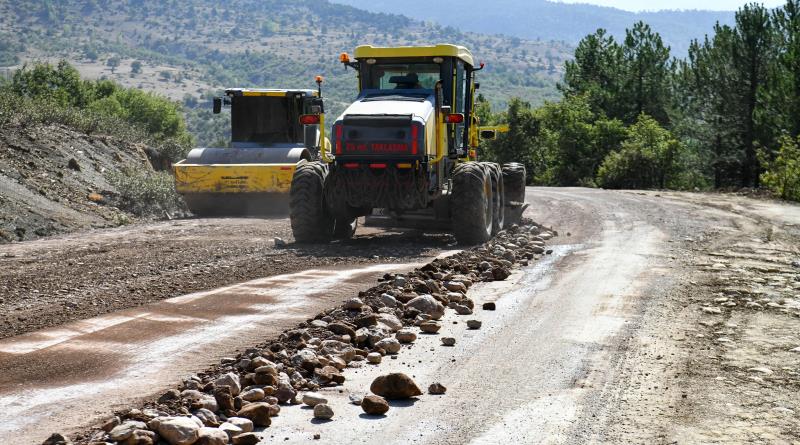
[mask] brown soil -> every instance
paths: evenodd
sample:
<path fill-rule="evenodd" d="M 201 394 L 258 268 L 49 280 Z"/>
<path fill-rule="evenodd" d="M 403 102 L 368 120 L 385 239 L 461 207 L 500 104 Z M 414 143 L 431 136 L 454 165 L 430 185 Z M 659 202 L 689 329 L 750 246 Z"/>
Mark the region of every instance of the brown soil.
<path fill-rule="evenodd" d="M 7 337 L 202 290 L 215 288 L 256 278 L 321 267 L 332 267 L 372 263 L 406 262 L 433 255 L 453 241 L 449 235 L 404 231 L 389 232 L 360 227 L 356 239 L 325 245 L 275 247 L 273 239 L 279 237 L 292 242 L 288 219 L 224 219 L 192 219 L 134 225 L 115 229 L 91 231 L 23 243 L 0 245 L 0 338 Z"/>

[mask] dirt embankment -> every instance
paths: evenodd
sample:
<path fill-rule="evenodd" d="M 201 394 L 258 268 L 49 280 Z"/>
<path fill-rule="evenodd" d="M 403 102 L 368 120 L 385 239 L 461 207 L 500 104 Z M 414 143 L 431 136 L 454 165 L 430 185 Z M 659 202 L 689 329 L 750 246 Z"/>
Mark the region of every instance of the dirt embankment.
<path fill-rule="evenodd" d="M 48 125 L 16 126 L 11 125 L 0 128 L 0 243 L 25 240 L 83 229 L 117 226 L 133 218 L 113 205 L 116 189 L 107 181 L 109 173 L 132 167 L 150 168 L 144 145 L 103 136 L 82 134 L 61 125 Z"/>

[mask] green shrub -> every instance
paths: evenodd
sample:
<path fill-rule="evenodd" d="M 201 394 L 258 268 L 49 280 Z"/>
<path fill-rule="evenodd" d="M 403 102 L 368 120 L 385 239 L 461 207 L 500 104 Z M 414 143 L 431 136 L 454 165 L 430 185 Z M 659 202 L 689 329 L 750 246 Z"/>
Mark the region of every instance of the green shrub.
<path fill-rule="evenodd" d="M 781 145 L 774 160 L 769 160 L 764 152 L 760 153 L 761 162 L 767 170 L 759 176 L 763 184 L 774 193 L 783 199 L 800 201 L 800 147 L 797 140 L 787 137 L 785 137 L 780 140 Z"/>
<path fill-rule="evenodd" d="M 187 146 L 192 145 L 192 136 L 188 133 L 182 113 L 181 105 L 164 97 L 132 88 L 124 88 L 109 80 L 90 81 L 81 79 L 77 70 L 65 61 L 61 61 L 55 66 L 43 63 L 26 66 L 15 72 L 7 88 L 9 92 L 23 99 L 29 99 L 33 101 L 44 101 L 62 110 L 71 107 L 90 111 L 96 118 L 113 119 L 120 119 L 139 127 L 150 135 L 146 139 L 158 142 L 170 139 Z"/>
<path fill-rule="evenodd" d="M 169 172 L 157 172 L 146 170 L 133 170 L 129 169 L 121 172 L 116 172 L 109 174 L 109 180 L 119 194 L 119 208 L 139 216 L 150 216 L 159 217 L 170 216 L 185 211 L 185 203 L 175 189 L 174 178 Z"/>
<path fill-rule="evenodd" d="M 677 169 L 677 162 L 681 149 L 681 144 L 669 131 L 663 128 L 652 118 L 642 113 L 636 123 L 628 128 L 628 138 L 622 144 L 620 150 L 610 152 L 603 161 L 597 173 L 597 184 L 605 188 L 661 188 L 670 187 L 673 176 Z"/>

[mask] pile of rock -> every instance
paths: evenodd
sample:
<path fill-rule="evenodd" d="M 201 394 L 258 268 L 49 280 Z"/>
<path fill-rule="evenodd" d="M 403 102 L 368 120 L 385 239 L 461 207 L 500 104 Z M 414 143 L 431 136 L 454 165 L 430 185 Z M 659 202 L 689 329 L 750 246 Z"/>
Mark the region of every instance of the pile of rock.
<path fill-rule="evenodd" d="M 325 420 L 333 418 L 333 411 L 325 398 L 313 392 L 321 388 L 341 385 L 345 382 L 344 368 L 361 367 L 364 363 L 379 364 L 383 356 L 397 354 L 403 345 L 415 342 L 418 335 L 437 335 L 442 326 L 437 322 L 448 308 L 463 316 L 474 314 L 475 304 L 466 294 L 475 282 L 505 280 L 516 265 L 525 265 L 547 253 L 544 242 L 556 234 L 531 222 L 502 232 L 488 243 L 430 263 L 407 274 L 386 274 L 378 285 L 345 302 L 342 306 L 329 310 L 281 334 L 277 340 L 247 350 L 235 357 L 225 358 L 214 369 L 186 378 L 178 389 L 169 391 L 143 409 L 121 412 L 100 429 L 81 439 L 82 443 L 154 444 L 161 439 L 172 445 L 255 443 L 254 428 L 268 427 L 283 405 L 299 404 L 298 393 L 303 391 L 302 403 L 314 407 L 314 418 Z M 381 415 L 389 410 L 387 399 L 422 395 L 422 391 L 404 374 L 391 374 L 377 378 L 370 389 L 374 394 L 359 400 L 366 414 Z M 430 394 L 442 394 L 446 388 L 440 385 L 429 388 Z M 480 329 L 481 321 L 472 319 L 467 322 L 470 329 Z M 456 339 L 443 337 L 442 345 L 453 346 Z M 495 310 L 495 303 L 482 306 L 486 310 Z"/>

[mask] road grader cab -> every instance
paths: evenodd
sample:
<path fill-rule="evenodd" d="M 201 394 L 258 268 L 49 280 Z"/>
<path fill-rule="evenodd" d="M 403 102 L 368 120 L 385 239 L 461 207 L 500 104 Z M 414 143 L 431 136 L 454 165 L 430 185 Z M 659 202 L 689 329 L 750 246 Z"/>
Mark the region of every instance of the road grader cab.
<path fill-rule="evenodd" d="M 345 53 L 339 57 L 346 68 L 353 68 L 359 77 L 359 94 L 355 101 L 332 123 L 330 151 L 323 150 L 320 162 L 301 162 L 294 174 L 290 199 L 290 216 L 295 239 L 300 242 L 317 242 L 352 236 L 358 216 L 366 216 L 368 223 L 400 227 L 443 228 L 452 231 L 459 242 L 467 244 L 483 242 L 521 216 L 524 199 L 525 169 L 519 164 L 500 165 L 476 160 L 480 138 L 493 138 L 499 128 L 481 128 L 474 109 L 477 84 L 476 74 L 484 65 L 476 66 L 472 54 L 464 46 L 444 45 L 409 47 L 386 47 L 358 46 L 353 60 Z"/>
<path fill-rule="evenodd" d="M 287 212 L 289 191 L 296 165 L 300 160 L 310 160 L 317 156 L 321 138 L 318 124 L 304 125 L 298 117 L 321 109 L 321 99 L 317 90 L 260 89 L 227 89 L 223 97 L 214 99 L 214 113 L 220 113 L 224 105 L 230 108 L 231 124 L 231 137 L 230 148 L 197 148 L 190 151 L 187 158 L 174 165 L 176 189 L 184 198 L 191 212 L 198 215 L 261 215 Z"/>

